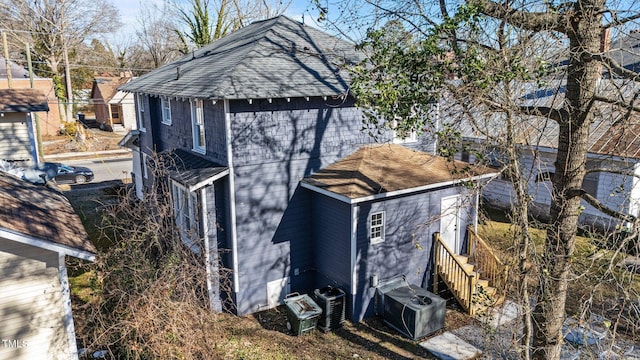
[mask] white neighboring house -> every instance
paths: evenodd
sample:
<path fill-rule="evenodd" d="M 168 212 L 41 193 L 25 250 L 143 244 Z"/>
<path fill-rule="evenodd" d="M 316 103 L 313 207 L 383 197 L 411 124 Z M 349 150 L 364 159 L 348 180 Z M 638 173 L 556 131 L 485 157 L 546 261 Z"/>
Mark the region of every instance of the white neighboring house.
<path fill-rule="evenodd" d="M 584 180 L 582 189 L 597 199 L 602 205 L 611 210 L 636 217 L 640 215 L 640 116 L 634 113 L 628 116 L 611 105 L 600 103 L 596 112 L 596 117 L 592 124 L 586 167 L 588 172 Z M 528 191 L 533 202 L 531 210 L 534 215 L 543 217 L 548 214 L 551 201 L 551 178 L 555 170 L 554 164 L 557 152 L 558 126 L 556 122 L 541 118 L 531 117 L 517 125 L 519 157 L 523 176 L 528 177 Z M 470 148 L 482 149 L 485 163 L 501 169 L 506 163 L 506 158 L 500 148 L 494 147 L 471 126 L 471 122 L 463 121 L 462 132 L 464 141 Z M 505 172 L 502 177 L 494 179 L 485 185 L 482 193 L 485 204 L 495 208 L 508 209 L 513 206 L 513 188 Z M 522 103 L 527 105 L 554 106 L 563 99 L 564 85 L 562 81 L 551 83 L 547 88 L 529 87 L 521 96 Z M 624 221 L 607 215 L 584 200 L 582 200 L 583 209 L 579 219 L 581 226 L 599 229 L 614 229 L 625 225 Z M 611 82 L 603 81 L 599 89 L 600 95 L 615 91 L 627 96 L 633 96 L 640 86 L 633 82 L 615 80 Z M 484 126 L 489 126 L 493 135 L 501 134 L 500 129 L 501 120 L 499 115 L 494 115 L 491 119 L 483 118 Z M 457 156 L 464 161 L 476 162 L 472 153 L 464 152 Z"/>
<path fill-rule="evenodd" d="M 28 166 L 36 164 L 39 158 L 36 133 L 33 112 L 49 111 L 46 97 L 43 93 L 35 89 L 0 89 L 0 160 L 8 161 L 14 163 L 24 166 Z"/>
<path fill-rule="evenodd" d="M 67 256 L 93 261 L 96 253 L 79 218 L 66 198 L 56 190 L 45 186 L 34 185 L 4 172 L 0 172 L 0 257 L 0 334 L 0 359 L 24 360 L 37 359 L 78 359 L 78 353 L 72 313 L 70 291 L 65 260 Z"/>

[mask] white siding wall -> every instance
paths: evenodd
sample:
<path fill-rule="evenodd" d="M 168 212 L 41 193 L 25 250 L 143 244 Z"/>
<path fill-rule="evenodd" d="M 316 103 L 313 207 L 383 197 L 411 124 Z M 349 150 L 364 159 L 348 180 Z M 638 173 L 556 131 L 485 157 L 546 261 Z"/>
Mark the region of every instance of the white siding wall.
<path fill-rule="evenodd" d="M 5 160 L 31 162 L 31 154 L 32 148 L 27 121 L 27 114 L 23 113 L 4 113 L 0 120 L 0 159 Z"/>
<path fill-rule="evenodd" d="M 597 199 L 608 207 L 617 211 L 631 213 L 635 215 L 640 211 L 640 183 L 638 179 L 628 175 L 623 175 L 604 172 L 597 172 Z M 537 175 L 544 172 L 555 172 L 554 163 L 556 154 L 548 152 L 539 152 L 536 157 L 532 152 L 524 151 L 521 154 L 522 174 L 529 177 L 528 187 L 529 193 L 533 198 L 532 211 L 539 214 L 548 214 L 548 209 L 551 202 L 551 181 L 536 181 Z M 499 177 L 487 183 L 483 190 L 483 197 L 489 205 L 504 209 L 512 207 L 513 189 L 509 182 Z M 611 228 L 616 226 L 617 221 L 605 215 L 590 205 L 583 201 L 584 208 L 580 220 L 583 225 L 594 225 L 601 228 Z M 640 175 L 640 166 L 614 159 L 597 160 L 600 164 L 595 163 L 595 167 L 605 167 L 619 170 L 630 169 Z M 594 158 L 589 161 L 596 161 Z"/>
<path fill-rule="evenodd" d="M 62 293 L 58 272 L 59 258 L 57 253 L 18 243 L 0 238 L 0 359 L 24 360 L 31 359 L 69 359 L 74 357 L 69 352 L 69 344 L 65 326 Z"/>

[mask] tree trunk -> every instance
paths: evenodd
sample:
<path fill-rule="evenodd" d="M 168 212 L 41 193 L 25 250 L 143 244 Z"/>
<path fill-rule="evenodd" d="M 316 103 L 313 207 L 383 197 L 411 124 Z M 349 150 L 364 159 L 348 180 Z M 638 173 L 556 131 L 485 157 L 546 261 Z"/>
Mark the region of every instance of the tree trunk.
<path fill-rule="evenodd" d="M 553 194 L 550 212 L 551 223 L 547 230 L 544 255 L 540 273 L 541 277 L 537 303 L 533 313 L 534 323 L 533 359 L 559 359 L 563 341 L 562 326 L 565 316 L 565 307 L 568 283 L 571 266 L 571 258 L 575 249 L 575 242 L 581 199 L 574 190 L 580 189 L 584 177 L 591 123 L 593 119 L 592 104 L 601 71 L 600 64 L 589 55 L 599 53 L 602 15 L 605 0 L 588 0 L 577 2 L 573 11 L 567 17 L 569 31 L 570 51 L 564 107 L 568 110 L 568 116 L 559 122 L 559 141 L 553 181 Z"/>

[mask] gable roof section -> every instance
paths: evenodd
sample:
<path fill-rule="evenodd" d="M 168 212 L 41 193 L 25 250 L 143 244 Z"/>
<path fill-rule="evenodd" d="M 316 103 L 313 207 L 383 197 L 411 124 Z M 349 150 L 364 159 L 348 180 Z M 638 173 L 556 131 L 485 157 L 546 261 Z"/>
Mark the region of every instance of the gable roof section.
<path fill-rule="evenodd" d="M 105 104 L 109 102 L 118 92 L 118 87 L 128 82 L 132 78 L 128 77 L 95 77 L 94 80 L 91 95 L 91 99 L 102 99 Z M 95 98 L 99 94 L 102 96 L 99 98 Z"/>
<path fill-rule="evenodd" d="M 348 93 L 348 73 L 340 68 L 343 64 L 358 61 L 362 58 L 353 44 L 283 16 L 270 19 L 253 23 L 182 58 L 131 81 L 120 88 L 124 91 L 182 98 L 219 99 L 258 99 L 338 95 Z"/>
<path fill-rule="evenodd" d="M 26 113 L 26 112 L 49 111 L 47 100 L 45 94 L 35 89 L 0 89 L 0 112 L 21 112 Z"/>
<path fill-rule="evenodd" d="M 6 173 L 0 171 L 0 234 L 0 238 L 5 238 L 92 261 L 96 252 L 78 216 L 67 199 L 59 192 L 50 188 L 29 183 Z"/>
<path fill-rule="evenodd" d="M 191 192 L 210 184 L 229 174 L 228 167 L 217 164 L 206 159 L 181 149 L 176 149 L 161 154 L 161 159 L 170 171 L 170 178 L 183 185 Z"/>
<path fill-rule="evenodd" d="M 462 161 L 448 161 L 444 158 L 413 150 L 400 145 L 391 144 L 365 146 L 348 156 L 322 169 L 303 180 L 303 187 L 315 190 L 322 190 L 337 195 L 337 198 L 350 203 L 415 192 L 451 185 L 469 180 L 478 180 L 496 175 L 492 169 L 474 166 Z"/>

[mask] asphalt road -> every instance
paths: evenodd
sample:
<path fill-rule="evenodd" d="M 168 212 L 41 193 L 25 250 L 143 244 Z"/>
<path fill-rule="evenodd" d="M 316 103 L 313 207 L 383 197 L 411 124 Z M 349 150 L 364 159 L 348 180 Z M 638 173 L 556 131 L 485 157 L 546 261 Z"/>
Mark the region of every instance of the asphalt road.
<path fill-rule="evenodd" d="M 116 157 L 112 158 L 90 159 L 60 161 L 68 165 L 79 166 L 84 166 L 94 171 L 95 177 L 92 183 L 97 183 L 115 180 L 125 180 L 131 178 L 132 166 L 132 159 L 129 157 Z"/>

